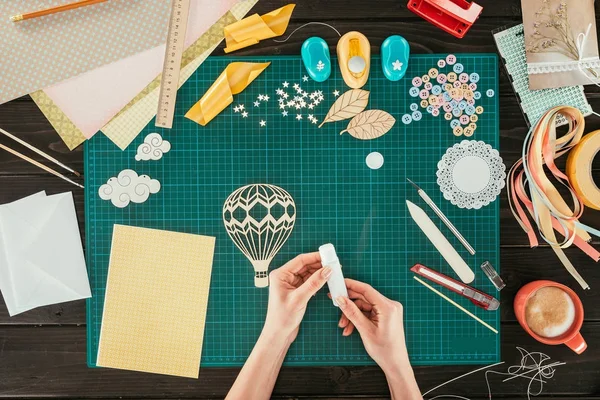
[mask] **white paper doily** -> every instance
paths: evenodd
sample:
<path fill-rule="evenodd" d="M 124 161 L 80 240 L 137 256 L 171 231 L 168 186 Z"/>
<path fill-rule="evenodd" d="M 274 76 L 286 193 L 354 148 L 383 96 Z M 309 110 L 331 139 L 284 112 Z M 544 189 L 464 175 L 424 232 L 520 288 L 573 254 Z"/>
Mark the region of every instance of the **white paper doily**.
<path fill-rule="evenodd" d="M 448 149 L 442 158 L 438 163 L 437 182 L 445 198 L 458 207 L 470 209 L 478 209 L 493 202 L 505 186 L 506 168 L 498 151 L 482 141 L 471 141 L 465 140 Z"/>

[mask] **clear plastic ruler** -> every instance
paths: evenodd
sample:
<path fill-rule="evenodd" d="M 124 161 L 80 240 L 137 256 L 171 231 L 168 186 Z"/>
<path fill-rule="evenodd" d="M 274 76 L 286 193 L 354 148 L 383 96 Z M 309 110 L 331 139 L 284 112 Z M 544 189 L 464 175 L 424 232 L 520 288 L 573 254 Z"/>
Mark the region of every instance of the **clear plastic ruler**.
<path fill-rule="evenodd" d="M 157 113 L 155 127 L 171 128 L 173 123 L 180 71 L 188 19 L 190 4 L 190 0 L 172 0 L 172 8 L 169 22 L 164 62 L 161 80 Z"/>

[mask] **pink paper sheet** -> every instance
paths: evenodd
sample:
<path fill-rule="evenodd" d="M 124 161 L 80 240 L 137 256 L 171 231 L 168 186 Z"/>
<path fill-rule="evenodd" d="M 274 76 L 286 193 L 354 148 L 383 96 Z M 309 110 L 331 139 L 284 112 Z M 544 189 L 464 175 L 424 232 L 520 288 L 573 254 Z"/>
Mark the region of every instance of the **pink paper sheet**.
<path fill-rule="evenodd" d="M 162 45 L 87 72 L 44 89 L 44 91 L 63 112 L 82 132 L 89 139 L 107 123 L 157 76 L 161 73 L 166 45 Z M 185 43 L 186 48 L 192 44 L 238 1 L 236 0 L 192 0 Z"/>

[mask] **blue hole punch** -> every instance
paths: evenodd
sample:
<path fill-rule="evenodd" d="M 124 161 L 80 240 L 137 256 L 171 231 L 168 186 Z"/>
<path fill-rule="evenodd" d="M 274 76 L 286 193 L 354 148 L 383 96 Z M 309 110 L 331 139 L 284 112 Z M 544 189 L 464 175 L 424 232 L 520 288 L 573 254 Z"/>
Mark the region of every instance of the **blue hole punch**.
<path fill-rule="evenodd" d="M 398 35 L 394 35 L 387 38 L 383 43 L 381 47 L 381 56 L 383 72 L 387 79 L 391 81 L 398 81 L 403 77 L 407 71 L 410 51 L 409 43 L 402 37 Z"/>
<path fill-rule="evenodd" d="M 317 82 L 322 82 L 328 79 L 331 73 L 331 64 L 329 48 L 325 40 L 319 37 L 309 37 L 303 44 L 301 50 L 301 54 L 304 65 L 310 77 Z"/>

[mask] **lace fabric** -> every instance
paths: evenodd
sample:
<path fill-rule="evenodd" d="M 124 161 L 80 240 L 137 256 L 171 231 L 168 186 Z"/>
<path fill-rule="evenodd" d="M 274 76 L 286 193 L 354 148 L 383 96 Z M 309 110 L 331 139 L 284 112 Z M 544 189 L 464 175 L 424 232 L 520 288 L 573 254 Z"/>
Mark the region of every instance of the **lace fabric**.
<path fill-rule="evenodd" d="M 455 205 L 461 208 L 474 209 L 478 209 L 489 204 L 495 200 L 505 186 L 506 168 L 498 151 L 494 149 L 489 145 L 482 141 L 470 141 L 464 140 L 448 149 L 442 158 L 438 163 L 437 182 L 445 198 Z M 489 167 L 489 180 L 486 182 L 480 182 L 484 188 L 474 193 L 467 192 L 460 189 L 455 182 L 454 173 L 454 169 L 459 161 L 466 157 L 476 157 L 481 159 Z"/>

